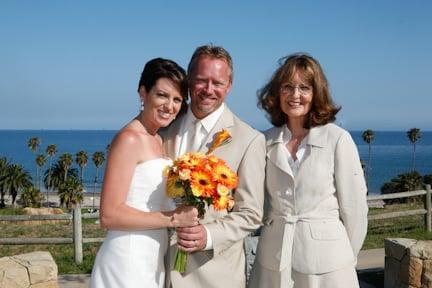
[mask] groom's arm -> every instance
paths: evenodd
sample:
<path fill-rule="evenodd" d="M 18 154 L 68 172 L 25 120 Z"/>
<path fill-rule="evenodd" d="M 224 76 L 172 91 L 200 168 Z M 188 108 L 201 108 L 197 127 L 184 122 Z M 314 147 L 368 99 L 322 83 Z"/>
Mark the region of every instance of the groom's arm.
<path fill-rule="evenodd" d="M 239 179 L 239 183 L 234 195 L 235 205 L 233 211 L 225 216 L 205 225 L 210 235 L 214 252 L 214 255 L 218 255 L 238 241 L 244 238 L 249 234 L 257 229 L 261 224 L 263 212 L 264 190 L 265 166 L 265 158 L 266 152 L 264 136 L 258 132 L 245 150 L 237 171 Z"/>

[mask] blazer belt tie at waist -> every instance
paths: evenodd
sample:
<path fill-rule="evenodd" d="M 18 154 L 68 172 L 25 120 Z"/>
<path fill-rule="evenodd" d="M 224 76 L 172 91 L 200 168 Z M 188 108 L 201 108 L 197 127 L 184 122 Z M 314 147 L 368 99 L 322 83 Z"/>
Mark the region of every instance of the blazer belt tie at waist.
<path fill-rule="evenodd" d="M 292 263 L 292 257 L 294 249 L 294 236 L 296 228 L 296 224 L 300 222 L 313 223 L 320 223 L 329 221 L 333 222 L 335 221 L 339 221 L 339 215 L 338 211 L 336 211 L 323 216 L 300 215 L 286 215 L 282 216 L 270 215 L 264 222 L 265 225 L 269 225 L 273 222 L 278 222 L 283 225 L 280 229 L 283 229 L 282 238 L 280 241 L 281 244 L 279 252 L 274 256 L 279 264 L 277 270 L 280 271 L 285 267 L 287 267 L 293 264 L 293 268 L 296 268 L 296 263 Z"/>
<path fill-rule="evenodd" d="M 316 223 L 321 222 L 332 221 L 336 221 L 340 219 L 339 217 L 339 213 L 338 212 L 323 216 L 313 216 L 301 214 L 299 215 L 292 215 L 276 216 L 274 215 L 267 218 L 264 222 L 265 226 L 270 224 L 274 221 L 277 220 L 282 221 L 286 224 L 295 224 L 299 222 Z"/>

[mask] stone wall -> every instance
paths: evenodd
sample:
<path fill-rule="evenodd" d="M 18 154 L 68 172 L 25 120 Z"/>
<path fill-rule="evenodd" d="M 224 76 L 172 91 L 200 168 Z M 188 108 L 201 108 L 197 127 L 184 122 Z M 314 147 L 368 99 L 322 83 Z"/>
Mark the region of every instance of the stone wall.
<path fill-rule="evenodd" d="M 425 241 L 410 239 L 396 238 L 385 239 L 385 262 L 384 285 L 385 288 L 397 288 L 401 287 L 420 288 L 432 287 L 432 241 Z"/>
<path fill-rule="evenodd" d="M 56 263 L 49 252 L 33 252 L 30 253 L 0 258 L 0 287 L 15 288 L 58 288 L 57 277 L 58 272 Z"/>

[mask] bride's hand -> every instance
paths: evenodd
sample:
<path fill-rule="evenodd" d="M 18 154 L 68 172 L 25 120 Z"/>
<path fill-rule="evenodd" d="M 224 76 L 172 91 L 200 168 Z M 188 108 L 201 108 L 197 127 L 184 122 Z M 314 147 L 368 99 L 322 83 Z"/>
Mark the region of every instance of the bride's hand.
<path fill-rule="evenodd" d="M 179 206 L 178 208 L 173 211 L 172 220 L 173 227 L 187 227 L 194 226 L 199 224 L 198 211 L 195 207 L 191 206 Z"/>

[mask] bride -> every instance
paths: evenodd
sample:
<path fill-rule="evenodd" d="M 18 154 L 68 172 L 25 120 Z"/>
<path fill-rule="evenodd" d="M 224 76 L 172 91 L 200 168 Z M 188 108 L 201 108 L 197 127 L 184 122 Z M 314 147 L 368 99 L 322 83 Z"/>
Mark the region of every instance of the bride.
<path fill-rule="evenodd" d="M 137 117 L 121 129 L 112 142 L 108 159 L 102 191 L 100 216 L 101 226 L 108 229 L 106 238 L 97 255 L 91 278 L 91 287 L 163 287 L 165 273 L 163 260 L 168 244 L 167 227 L 181 227 L 198 225 L 198 214 L 196 209 L 191 207 L 182 207 L 172 210 L 174 206 L 165 195 L 165 181 L 162 174 L 164 167 L 170 163 L 163 153 L 161 137 L 157 133 L 159 128 L 168 126 L 179 113 L 184 113 L 186 109 L 187 83 L 184 70 L 173 61 L 160 58 L 156 58 L 146 64 L 142 73 L 138 90 L 141 101 L 141 111 Z"/>

